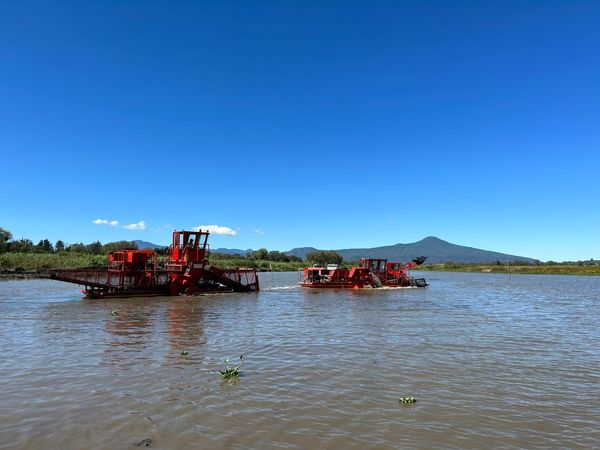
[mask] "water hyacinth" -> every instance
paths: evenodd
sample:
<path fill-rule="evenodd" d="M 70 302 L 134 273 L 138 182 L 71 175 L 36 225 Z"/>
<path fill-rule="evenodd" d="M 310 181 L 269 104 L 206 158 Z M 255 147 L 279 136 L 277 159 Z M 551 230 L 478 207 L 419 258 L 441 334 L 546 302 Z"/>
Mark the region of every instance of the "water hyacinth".
<path fill-rule="evenodd" d="M 239 370 L 243 364 L 244 356 L 240 354 L 240 362 L 237 366 L 233 367 L 229 367 L 229 360 L 227 359 L 224 360 L 226 366 L 225 370 L 219 371 L 220 376 L 224 379 L 239 378 Z"/>

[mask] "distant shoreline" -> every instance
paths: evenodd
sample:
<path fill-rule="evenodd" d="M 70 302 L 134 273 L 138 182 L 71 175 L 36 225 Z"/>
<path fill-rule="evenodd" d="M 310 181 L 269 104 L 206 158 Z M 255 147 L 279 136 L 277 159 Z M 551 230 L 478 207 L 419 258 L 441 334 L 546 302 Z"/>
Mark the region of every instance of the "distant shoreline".
<path fill-rule="evenodd" d="M 415 270 L 430 271 L 453 272 L 484 273 L 520 274 L 541 275 L 567 275 L 596 276 L 600 275 L 600 265 L 568 265 L 564 264 L 550 265 L 546 264 L 540 265 L 510 265 L 484 264 L 468 264 L 442 263 L 440 264 L 430 264 L 422 266 Z"/>
<path fill-rule="evenodd" d="M 0 253 L 0 279 L 18 279 L 43 278 L 47 276 L 49 270 L 56 269 L 82 269 L 87 268 L 102 269 L 107 267 L 107 255 L 94 255 L 82 253 L 66 252 L 59 253 Z M 221 268 L 238 267 L 253 268 L 260 272 L 271 271 L 275 272 L 294 271 L 305 266 L 305 262 L 289 262 L 235 258 L 211 258 L 210 264 Z"/>
<path fill-rule="evenodd" d="M 49 270 L 52 270 L 53 268 L 47 269 L 18 271 L 12 270 L 0 270 L 0 281 L 5 280 L 20 280 L 43 279 L 49 279 Z M 262 268 L 256 268 L 256 271 L 260 273 L 277 272 L 294 272 L 298 269 L 289 268 L 278 270 L 275 269 L 271 270 Z M 94 270 L 102 269 L 102 267 L 92 267 L 88 269 Z M 73 267 L 77 269 L 87 269 L 86 267 Z"/>
<path fill-rule="evenodd" d="M 36 271 L 17 272 L 5 271 L 0 271 L 0 281 L 5 280 L 17 280 L 38 279 L 47 278 L 48 276 L 47 272 L 45 273 L 40 273 Z"/>
<path fill-rule="evenodd" d="M 31 279 L 48 277 L 48 270 L 70 268 L 77 269 L 90 268 L 101 269 L 106 267 L 106 255 L 94 255 L 70 252 L 59 253 L 0 253 L 0 279 Z M 483 264 L 467 263 L 443 263 L 425 264 L 412 270 L 454 272 L 487 273 L 534 274 L 573 275 L 595 276 L 600 275 L 600 263 L 593 261 L 574 263 L 504 264 L 498 261 Z M 242 267 L 253 268 L 260 272 L 292 272 L 302 269 L 310 263 L 300 261 L 290 262 L 231 257 L 223 257 L 211 257 L 211 265 L 223 268 L 232 267 Z M 343 262 L 342 267 L 350 267 L 355 263 Z"/>
<path fill-rule="evenodd" d="M 452 272 L 475 273 L 489 273 L 517 275 L 562 275 L 585 276 L 600 276 L 600 266 L 589 266 L 585 267 L 577 266 L 555 266 L 551 267 L 519 266 L 510 266 L 510 273 L 506 268 L 501 266 L 497 267 L 486 265 L 473 265 L 458 267 L 442 264 L 432 264 L 430 265 L 422 266 L 414 270 L 433 272 Z M 52 269 L 45 269 L 41 270 L 20 271 L 8 270 L 0 270 L 0 281 L 5 280 L 27 280 L 48 278 L 48 271 Z M 257 272 L 263 273 L 274 272 L 294 272 L 298 270 L 294 268 L 284 268 L 271 270 L 262 268 L 256 268 Z"/>

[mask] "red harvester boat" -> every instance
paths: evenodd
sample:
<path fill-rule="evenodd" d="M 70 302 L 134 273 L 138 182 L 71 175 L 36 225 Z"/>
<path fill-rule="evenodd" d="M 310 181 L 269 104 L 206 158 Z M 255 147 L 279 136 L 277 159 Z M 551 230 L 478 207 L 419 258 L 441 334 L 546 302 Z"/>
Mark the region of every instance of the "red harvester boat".
<path fill-rule="evenodd" d="M 299 282 L 300 286 L 307 288 L 333 288 L 338 289 L 385 288 L 416 287 L 423 287 L 427 286 L 425 278 L 410 278 L 408 271 L 413 267 L 420 265 L 425 261 L 426 257 L 421 256 L 405 264 L 394 262 L 389 262 L 385 259 L 361 258 L 361 266 L 348 269 L 341 269 L 334 265 L 329 265 L 325 267 L 307 267 L 303 269 L 303 279 Z"/>
<path fill-rule="evenodd" d="M 172 244 L 167 251 L 167 259 L 163 267 L 159 267 L 156 253 L 151 250 L 124 250 L 109 253 L 107 269 L 58 269 L 49 271 L 50 278 L 84 286 L 83 293 L 94 298 L 107 297 L 154 296 L 192 294 L 214 292 L 259 292 L 259 282 L 255 269 L 239 268 L 222 269 L 209 265 L 207 254 L 208 247 L 207 243 L 209 231 L 174 231 Z"/>

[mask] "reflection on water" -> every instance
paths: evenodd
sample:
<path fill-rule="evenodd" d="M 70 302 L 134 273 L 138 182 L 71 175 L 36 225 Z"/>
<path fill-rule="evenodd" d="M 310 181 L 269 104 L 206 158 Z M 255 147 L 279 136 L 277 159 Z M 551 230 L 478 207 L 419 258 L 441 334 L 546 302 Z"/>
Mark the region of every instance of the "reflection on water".
<path fill-rule="evenodd" d="M 143 439 L 152 439 L 151 448 L 490 448 L 590 448 L 600 446 L 597 412 L 600 408 L 600 336 L 598 330 L 600 277 L 522 276 L 428 273 L 429 288 L 379 291 L 335 291 L 303 290 L 296 287 L 296 274 L 263 274 L 260 294 L 223 294 L 192 297 L 83 300 L 76 287 L 48 280 L 0 281 L 0 448 L 130 448 Z M 224 383 L 209 370 L 223 368 L 223 358 L 234 360 L 244 353 L 243 377 L 237 383 Z M 416 396 L 418 403 L 404 407 L 397 400 L 404 396 Z"/>
<path fill-rule="evenodd" d="M 174 301 L 170 302 L 168 307 L 169 311 L 168 315 L 169 339 L 170 345 L 173 350 L 183 349 L 187 346 L 199 349 L 205 343 L 202 337 L 202 332 L 203 312 L 201 303 L 196 299 L 188 300 L 176 299 L 180 301 Z"/>

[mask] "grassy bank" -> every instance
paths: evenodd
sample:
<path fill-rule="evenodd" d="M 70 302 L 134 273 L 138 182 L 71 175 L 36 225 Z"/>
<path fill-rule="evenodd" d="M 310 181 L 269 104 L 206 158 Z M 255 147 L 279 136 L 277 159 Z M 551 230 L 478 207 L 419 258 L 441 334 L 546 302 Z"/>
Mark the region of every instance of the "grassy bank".
<path fill-rule="evenodd" d="M 255 268 L 260 271 L 266 271 L 270 270 L 279 272 L 288 271 L 295 271 L 306 266 L 307 263 L 303 262 L 283 262 L 263 260 L 258 260 L 239 258 L 211 258 L 210 263 L 218 267 L 244 267 Z"/>
<path fill-rule="evenodd" d="M 8 253 L 0 254 L 0 273 L 43 272 L 49 269 L 74 268 L 101 267 L 106 267 L 106 255 L 93 255 L 82 253 L 77 253 L 65 252 L 63 253 Z M 210 263 L 218 267 L 246 267 L 255 268 L 260 271 L 272 270 L 275 271 L 294 271 L 305 266 L 305 263 L 299 262 L 280 262 L 264 260 L 256 260 L 240 258 L 229 258 L 223 259 L 211 258 Z"/>
<path fill-rule="evenodd" d="M 600 275 L 600 266 L 593 265 L 561 264 L 556 265 L 552 264 L 532 265 L 511 265 L 511 266 L 490 264 L 489 265 L 475 264 L 466 264 L 444 263 L 442 264 L 430 264 L 419 267 L 419 270 L 432 271 L 443 271 L 485 273 L 508 273 L 509 269 L 511 274 L 552 274 L 575 275 Z"/>
<path fill-rule="evenodd" d="M 15 273 L 42 273 L 49 269 L 69 268 L 106 267 L 106 255 L 92 255 L 84 253 L 64 252 L 62 253 L 8 253 L 0 254 L 0 273 L 8 274 Z M 538 265 L 510 265 L 510 274 L 554 274 L 577 275 L 600 275 L 600 265 L 558 264 L 542 264 Z M 306 266 L 306 262 L 285 262 L 239 258 L 212 258 L 209 262 L 218 267 L 246 267 L 255 268 L 260 271 L 295 271 Z M 419 266 L 419 270 L 430 271 L 445 271 L 483 273 L 507 273 L 507 266 L 494 264 L 472 264 L 442 263 Z"/>
<path fill-rule="evenodd" d="M 49 269 L 68 268 L 103 267 L 107 264 L 105 255 L 93 255 L 82 253 L 68 253 L 66 252 L 53 254 L 49 253 L 8 253 L 0 254 L 0 272 L 21 272 L 25 271 L 30 272 L 34 271 L 39 272 Z"/>

